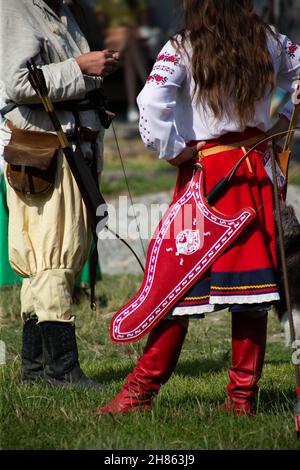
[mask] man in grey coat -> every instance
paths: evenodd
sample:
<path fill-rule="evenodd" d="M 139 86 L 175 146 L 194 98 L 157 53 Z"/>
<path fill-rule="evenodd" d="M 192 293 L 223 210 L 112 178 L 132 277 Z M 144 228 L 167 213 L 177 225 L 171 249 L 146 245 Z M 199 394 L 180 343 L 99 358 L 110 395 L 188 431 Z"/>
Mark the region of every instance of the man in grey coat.
<path fill-rule="evenodd" d="M 63 154 L 59 150 L 54 185 L 50 192 L 33 196 L 16 191 L 7 183 L 10 215 L 9 226 L 9 258 L 13 269 L 24 278 L 21 294 L 21 310 L 23 321 L 22 378 L 25 383 L 42 377 L 53 385 L 70 384 L 89 387 L 98 387 L 96 383 L 85 376 L 79 365 L 72 301 L 74 282 L 87 259 L 91 240 L 89 218 L 79 190 Z M 97 112 L 92 109 L 80 110 L 74 115 L 65 104 L 83 100 L 89 92 L 101 87 L 103 78 L 114 71 L 118 64 L 118 55 L 110 51 L 91 52 L 84 36 L 67 5 L 61 0 L 0 0 L 0 82 L 6 103 L 16 103 L 16 108 L 6 114 L 6 119 L 0 128 L 0 138 L 6 146 L 11 140 L 12 128 L 34 131 L 54 132 L 51 123 L 28 80 L 26 62 L 32 58 L 43 71 L 51 99 L 56 106 L 59 119 L 70 140 L 79 126 L 94 134 L 93 142 L 86 139 L 80 142 L 82 153 L 86 158 L 95 160 L 100 174 L 102 166 L 103 129 Z"/>

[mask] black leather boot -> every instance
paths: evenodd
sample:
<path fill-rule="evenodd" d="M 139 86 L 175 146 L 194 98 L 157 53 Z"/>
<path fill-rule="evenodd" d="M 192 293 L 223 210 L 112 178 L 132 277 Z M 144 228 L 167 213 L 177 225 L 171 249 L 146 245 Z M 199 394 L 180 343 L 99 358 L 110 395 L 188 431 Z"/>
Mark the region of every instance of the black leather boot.
<path fill-rule="evenodd" d="M 54 386 L 73 386 L 85 388 L 96 389 L 104 388 L 103 386 L 89 378 L 84 374 L 80 367 L 79 362 L 77 345 L 75 332 L 75 328 L 71 323 L 55 322 L 45 322 L 38 324 L 41 330 L 43 341 L 43 346 L 45 366 L 44 375 L 46 382 Z"/>
<path fill-rule="evenodd" d="M 21 361 L 22 359 L 21 368 L 21 380 L 24 384 L 32 382 L 39 378 L 43 378 L 43 371 L 44 367 L 43 362 L 43 353 L 42 338 L 39 326 L 37 324 L 37 319 L 29 319 L 24 323 L 23 330 L 22 344 Z"/>

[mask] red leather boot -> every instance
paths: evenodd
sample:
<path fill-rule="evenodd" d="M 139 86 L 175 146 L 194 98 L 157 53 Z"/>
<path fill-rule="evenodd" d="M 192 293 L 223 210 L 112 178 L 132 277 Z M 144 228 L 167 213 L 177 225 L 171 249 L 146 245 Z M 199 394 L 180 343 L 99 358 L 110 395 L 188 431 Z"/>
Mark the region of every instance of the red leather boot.
<path fill-rule="evenodd" d="M 163 320 L 151 331 L 143 354 L 133 371 L 128 375 L 122 389 L 113 401 L 98 410 L 97 414 L 114 413 L 127 413 L 134 409 L 151 409 L 153 397 L 159 392 L 161 385 L 167 382 L 174 370 L 178 361 L 187 330 L 186 326 L 174 320 Z"/>
<path fill-rule="evenodd" d="M 228 400 L 224 405 L 223 409 L 234 412 L 236 414 L 250 416 L 255 414 L 253 404 L 258 391 L 257 384 L 261 376 L 264 362 L 266 345 L 268 316 L 267 312 L 261 312 L 260 316 L 251 316 L 247 313 L 232 313 L 232 365 L 228 373 L 230 380 L 227 388 L 228 396 Z"/>

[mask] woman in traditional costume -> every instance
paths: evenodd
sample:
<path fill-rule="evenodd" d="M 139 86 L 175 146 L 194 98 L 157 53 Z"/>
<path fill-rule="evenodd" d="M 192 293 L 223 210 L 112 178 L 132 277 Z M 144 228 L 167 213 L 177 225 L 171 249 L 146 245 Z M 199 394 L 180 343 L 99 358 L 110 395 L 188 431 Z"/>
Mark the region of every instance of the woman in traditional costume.
<path fill-rule="evenodd" d="M 144 88 L 138 98 L 141 136 L 147 147 L 156 150 L 161 158 L 179 167 L 179 176 L 174 198 L 181 196 L 194 175 L 195 162 L 200 163 L 205 175 L 204 191 L 207 195 L 228 173 L 249 149 L 275 131 L 286 130 L 290 116 L 287 110 L 272 129 L 270 114 L 272 92 L 276 85 L 293 94 L 295 82 L 300 74 L 300 48 L 265 24 L 253 11 L 253 2 L 249 0 L 184 0 L 185 29 L 170 40 L 163 48 Z M 229 372 L 229 381 L 224 408 L 239 414 L 252 415 L 255 411 L 254 403 L 264 362 L 266 344 L 268 311 L 279 298 L 277 283 L 277 262 L 275 248 L 275 233 L 273 187 L 268 168 L 269 164 L 268 145 L 263 143 L 240 165 L 226 190 L 214 205 L 214 213 L 230 215 L 250 206 L 256 215 L 233 242 L 221 253 L 204 273 L 151 330 L 143 355 L 127 378 L 121 391 L 113 401 L 99 410 L 100 413 L 125 413 L 136 408 L 151 408 L 152 400 L 162 386 L 170 377 L 177 363 L 185 337 L 189 318 L 228 308 L 232 315 L 232 362 Z M 185 244 L 177 246 L 178 252 L 192 255 L 195 239 L 186 232 Z M 170 278 L 178 270 L 169 265 Z M 181 266 L 189 259 L 182 255 Z M 119 329 L 114 321 L 113 335 Z M 128 308 L 122 318 L 128 316 Z M 157 292 L 163 287 L 156 285 Z M 140 297 L 135 297 L 135 305 Z"/>

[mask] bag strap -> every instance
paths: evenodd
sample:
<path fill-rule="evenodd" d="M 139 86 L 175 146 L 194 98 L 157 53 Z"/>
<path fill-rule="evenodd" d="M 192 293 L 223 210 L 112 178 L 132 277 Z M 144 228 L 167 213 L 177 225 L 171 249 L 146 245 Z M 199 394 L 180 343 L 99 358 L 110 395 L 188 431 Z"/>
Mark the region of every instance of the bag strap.
<path fill-rule="evenodd" d="M 74 112 L 93 111 L 97 112 L 102 125 L 106 129 L 110 128 L 111 123 L 116 116 L 114 113 L 110 112 L 107 108 L 107 99 L 100 87 L 87 93 L 85 100 L 75 101 L 67 101 L 55 103 L 53 105 L 55 110 L 65 110 L 74 113 Z M 5 118 L 6 114 L 10 113 L 12 111 L 21 106 L 15 102 L 11 102 L 4 107 L 5 108 L 0 109 L 0 114 Z M 41 104 L 29 104 L 28 107 L 33 109 L 37 108 L 41 108 Z"/>

